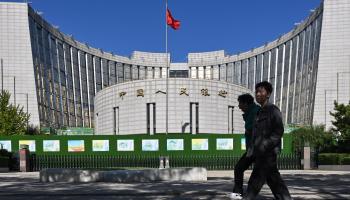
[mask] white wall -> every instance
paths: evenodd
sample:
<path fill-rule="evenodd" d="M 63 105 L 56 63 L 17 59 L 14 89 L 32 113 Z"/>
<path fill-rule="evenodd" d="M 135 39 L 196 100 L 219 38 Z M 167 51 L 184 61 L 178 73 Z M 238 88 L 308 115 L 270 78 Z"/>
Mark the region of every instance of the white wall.
<path fill-rule="evenodd" d="M 249 90 L 240 86 L 217 81 L 191 79 L 171 78 L 169 81 L 169 133 L 180 133 L 184 124 L 190 122 L 190 102 L 199 102 L 199 133 L 228 133 L 228 105 L 235 106 L 234 117 L 234 132 L 239 133 L 244 133 L 244 123 L 242 117 L 242 112 L 239 110 L 237 101 L 238 95 L 249 92 Z M 157 79 L 155 80 L 146 80 L 129 82 L 112 86 L 102 90 L 95 96 L 95 113 L 99 113 L 95 122 L 96 126 L 95 130 L 96 134 L 113 134 L 113 107 L 119 106 L 120 118 L 119 134 L 134 134 L 147 132 L 146 115 L 146 103 L 156 102 L 156 133 L 165 133 L 166 129 L 166 120 L 165 116 L 166 110 L 166 95 L 161 93 L 155 94 L 159 90 L 166 91 L 166 79 Z M 144 97 L 137 97 L 136 92 L 139 88 L 144 90 Z M 228 92 L 226 98 L 219 96 L 218 93 L 221 89 Z M 184 95 L 180 95 L 180 88 L 187 88 L 188 96 Z M 200 89 L 208 89 L 210 96 L 203 96 Z M 120 92 L 127 92 L 123 99 L 119 95 Z M 185 133 L 190 133 L 190 125 L 185 128 Z"/>
<path fill-rule="evenodd" d="M 338 99 L 340 103 L 349 103 L 350 97 L 350 0 L 325 0 L 321 35 L 320 51 L 318 69 L 315 103 L 313 122 L 315 124 L 326 124 L 328 129 L 330 127 L 332 118 L 328 113 L 333 110 L 334 106 L 333 101 L 337 99 L 337 72 L 339 75 L 339 86 Z"/>
<path fill-rule="evenodd" d="M 24 110 L 27 111 L 26 100 L 26 94 L 28 94 L 28 99 L 29 103 L 28 110 L 31 115 L 30 120 L 30 124 L 39 125 L 39 120 L 37 100 L 35 85 L 33 64 L 29 29 L 28 12 L 27 4 L 23 3 L 10 3 L 0 2 L 0 56 L 3 60 L 4 72 L 4 76 L 3 80 L 5 89 L 10 91 L 12 96 L 11 103 L 14 103 L 13 77 L 15 76 L 16 80 L 16 103 L 24 106 Z M 0 78 L 1 80 L 1 73 Z"/>

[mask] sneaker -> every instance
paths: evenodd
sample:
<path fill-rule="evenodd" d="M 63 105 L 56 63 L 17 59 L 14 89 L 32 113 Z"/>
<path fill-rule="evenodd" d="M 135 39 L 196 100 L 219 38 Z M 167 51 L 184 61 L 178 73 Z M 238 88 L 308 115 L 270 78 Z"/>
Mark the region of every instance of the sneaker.
<path fill-rule="evenodd" d="M 242 195 L 239 193 L 230 193 L 229 192 L 228 197 L 233 200 L 238 200 L 243 199 Z"/>

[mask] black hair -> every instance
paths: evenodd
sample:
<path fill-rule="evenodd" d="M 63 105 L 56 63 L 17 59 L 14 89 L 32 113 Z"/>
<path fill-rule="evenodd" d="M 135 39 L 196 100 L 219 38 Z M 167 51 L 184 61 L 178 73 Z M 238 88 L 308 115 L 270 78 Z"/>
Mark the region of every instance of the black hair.
<path fill-rule="evenodd" d="M 257 83 L 255 86 L 255 89 L 256 91 L 259 87 L 263 87 L 267 92 L 271 94 L 273 89 L 272 85 L 270 85 L 272 84 L 266 81 L 262 81 L 264 82 Z"/>
<path fill-rule="evenodd" d="M 245 103 L 249 105 L 253 103 L 254 103 L 254 98 L 251 94 L 247 93 L 245 94 L 241 94 L 243 95 L 238 96 L 238 102 L 243 103 Z"/>

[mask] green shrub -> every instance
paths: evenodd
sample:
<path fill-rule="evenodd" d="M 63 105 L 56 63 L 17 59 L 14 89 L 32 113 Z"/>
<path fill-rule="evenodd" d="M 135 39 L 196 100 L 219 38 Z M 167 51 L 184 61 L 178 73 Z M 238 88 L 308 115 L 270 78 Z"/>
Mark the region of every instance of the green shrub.
<path fill-rule="evenodd" d="M 0 156 L 3 157 L 10 157 L 11 155 L 12 154 L 5 149 L 0 149 Z"/>
<path fill-rule="evenodd" d="M 332 153 L 323 153 L 318 155 L 318 160 L 320 165 L 341 165 L 350 164 L 350 154 L 346 154 Z"/>
<path fill-rule="evenodd" d="M 338 165 L 339 163 L 339 158 L 338 154 L 334 153 L 323 153 L 318 155 L 318 160 L 320 165 Z"/>
<path fill-rule="evenodd" d="M 346 156 L 348 157 L 343 157 L 340 161 L 342 165 L 350 165 L 350 156 Z"/>
<path fill-rule="evenodd" d="M 8 157 L 0 156 L 0 167 L 9 167 L 9 158 Z"/>

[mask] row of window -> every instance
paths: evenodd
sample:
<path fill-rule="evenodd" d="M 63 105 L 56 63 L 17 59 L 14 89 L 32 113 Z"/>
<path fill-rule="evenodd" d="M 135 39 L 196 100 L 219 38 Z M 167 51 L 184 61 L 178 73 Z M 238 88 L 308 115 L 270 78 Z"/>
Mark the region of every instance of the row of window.
<path fill-rule="evenodd" d="M 181 129 L 181 133 L 187 132 L 191 134 L 199 134 L 199 102 L 189 102 L 189 123 L 182 124 L 177 128 Z M 122 120 L 126 118 L 120 118 L 120 108 L 120 106 L 113 107 L 113 132 L 106 127 L 98 124 L 104 123 L 98 119 L 99 113 L 96 113 L 97 118 L 96 131 L 98 134 L 102 132 L 103 133 L 110 134 L 111 132 L 115 135 L 119 135 L 121 133 L 120 128 L 121 130 L 120 124 L 122 124 Z M 146 124 L 146 128 L 145 133 L 152 135 L 156 134 L 158 130 L 157 129 L 157 125 L 156 116 L 157 114 L 156 103 L 152 102 L 153 103 L 146 103 L 146 118 L 145 116 Z M 229 105 L 228 108 L 227 122 L 228 126 L 227 129 L 227 133 L 234 134 L 234 106 Z M 106 112 L 102 114 L 107 114 Z M 186 129 L 187 126 L 187 131 Z"/>

